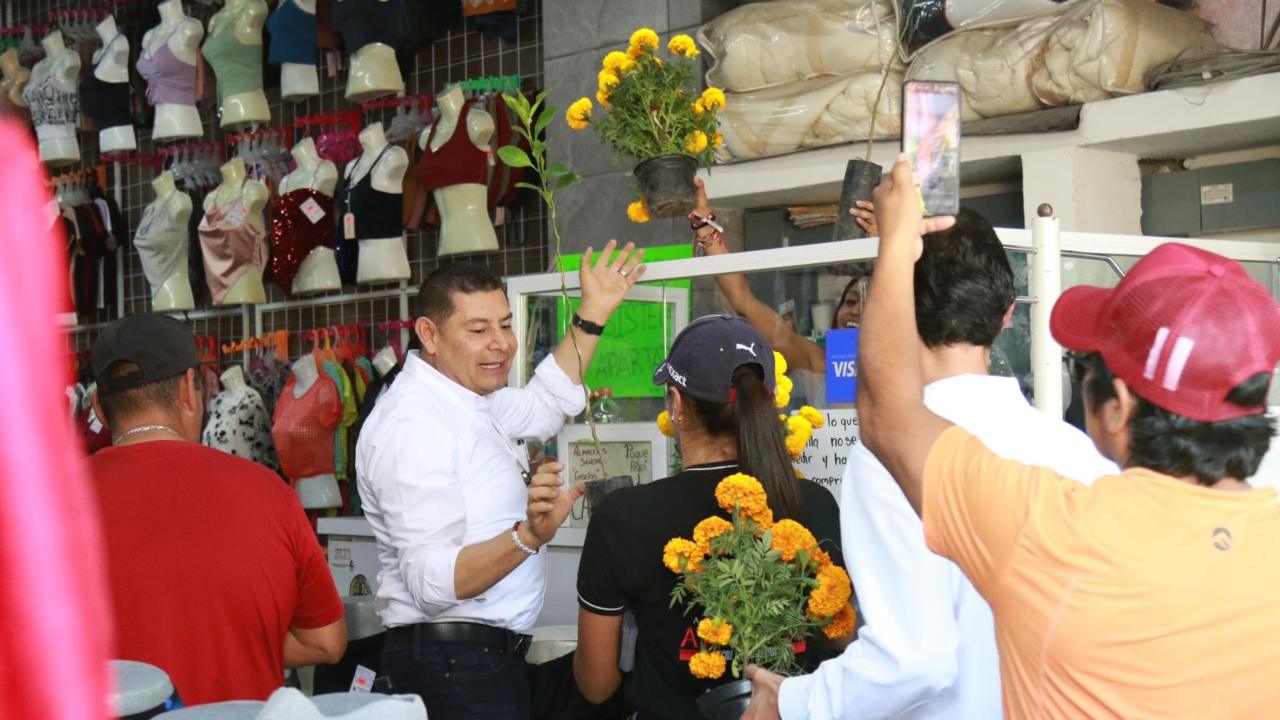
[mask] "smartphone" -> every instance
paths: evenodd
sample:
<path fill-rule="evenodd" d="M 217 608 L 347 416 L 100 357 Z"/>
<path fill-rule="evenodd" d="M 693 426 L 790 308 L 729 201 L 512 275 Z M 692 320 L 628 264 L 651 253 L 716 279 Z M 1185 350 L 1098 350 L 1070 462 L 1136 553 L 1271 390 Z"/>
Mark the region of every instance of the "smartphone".
<path fill-rule="evenodd" d="M 925 216 L 954 215 L 959 210 L 960 178 L 960 90 L 958 84 L 951 82 L 910 80 L 903 83 L 902 118 L 902 151 L 909 156 L 915 176 L 920 183 Z"/>

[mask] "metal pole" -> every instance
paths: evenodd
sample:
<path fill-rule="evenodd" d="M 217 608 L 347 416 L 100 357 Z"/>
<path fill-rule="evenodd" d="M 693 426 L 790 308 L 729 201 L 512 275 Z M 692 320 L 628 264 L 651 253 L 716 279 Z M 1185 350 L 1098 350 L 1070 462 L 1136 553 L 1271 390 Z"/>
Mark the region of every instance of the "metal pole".
<path fill-rule="evenodd" d="M 1052 206 L 1042 203 L 1033 222 L 1032 233 L 1034 251 L 1030 279 L 1031 291 L 1036 299 L 1030 309 L 1031 359 L 1035 406 L 1056 419 L 1063 417 L 1062 359 L 1061 348 L 1053 339 L 1050 330 L 1050 313 L 1061 292 L 1061 265 L 1060 222 L 1053 214 Z"/>

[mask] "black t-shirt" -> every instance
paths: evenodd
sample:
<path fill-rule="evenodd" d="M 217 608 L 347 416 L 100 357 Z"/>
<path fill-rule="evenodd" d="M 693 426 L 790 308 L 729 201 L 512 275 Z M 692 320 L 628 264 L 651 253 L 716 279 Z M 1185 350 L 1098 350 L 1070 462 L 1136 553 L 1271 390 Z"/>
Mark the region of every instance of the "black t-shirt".
<path fill-rule="evenodd" d="M 580 561 L 577 584 L 580 607 L 599 615 L 619 615 L 629 608 L 637 618 L 638 636 L 634 670 L 623 679 L 623 695 L 644 717 L 700 719 L 694 700 L 709 688 L 734 680 L 729 671 L 716 681 L 695 679 L 688 669 L 687 660 L 698 648 L 696 611 L 686 615 L 682 606 L 670 607 L 670 594 L 679 578 L 662 564 L 662 550 L 671 537 L 691 538 L 695 524 L 710 516 L 731 517 L 720 509 L 714 497 L 715 486 L 725 477 L 740 471 L 736 463 L 693 466 L 674 476 L 645 485 L 613 491 L 593 511 Z M 808 480 L 800 482 L 805 511 L 801 520 L 837 564 L 842 565 L 838 506 L 828 490 Z"/>

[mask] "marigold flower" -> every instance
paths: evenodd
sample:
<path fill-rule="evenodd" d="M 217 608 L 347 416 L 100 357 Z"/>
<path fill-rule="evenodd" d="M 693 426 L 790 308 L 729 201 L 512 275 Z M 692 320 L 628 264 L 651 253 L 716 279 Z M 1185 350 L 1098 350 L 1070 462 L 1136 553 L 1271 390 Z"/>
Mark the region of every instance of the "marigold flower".
<path fill-rule="evenodd" d="M 643 201 L 634 201 L 628 205 L 627 210 L 628 218 L 635 223 L 647 223 L 650 219 L 650 214 L 648 209 Z M 670 419 L 668 414 L 668 427 L 670 427 Z"/>
<path fill-rule="evenodd" d="M 711 550 L 710 546 L 711 540 L 733 529 L 733 524 L 719 516 L 712 516 L 703 520 L 696 525 L 693 532 L 693 539 L 704 554 L 710 554 Z"/>
<path fill-rule="evenodd" d="M 639 49 L 643 51 L 651 52 L 657 49 L 659 42 L 659 36 L 654 30 L 647 28 L 639 28 L 630 37 L 629 44 L 630 48 Z"/>
<path fill-rule="evenodd" d="M 723 145 L 724 141 L 723 135 L 719 132 L 715 132 L 712 137 L 712 146 L 717 148 Z"/>
<path fill-rule="evenodd" d="M 802 456 L 805 448 L 809 442 L 811 432 L 798 432 L 787 435 L 784 441 L 788 453 L 792 460 L 799 460 Z"/>
<path fill-rule="evenodd" d="M 838 639 L 846 637 L 854 630 L 856 619 L 856 613 L 851 604 L 846 603 L 827 625 L 822 628 L 823 635 L 831 639 Z"/>
<path fill-rule="evenodd" d="M 666 567 L 673 572 L 679 574 L 686 572 L 698 572 L 703 556 L 697 544 L 690 540 L 683 538 L 673 538 L 665 544 L 663 554 L 663 562 Z M 685 561 L 685 568 L 681 564 L 681 558 Z"/>
<path fill-rule="evenodd" d="M 830 554 L 820 548 L 814 550 L 811 556 L 817 563 L 819 569 L 830 566 L 833 564 Z"/>
<path fill-rule="evenodd" d="M 720 507 L 727 512 L 733 512 L 736 504 L 742 514 L 753 519 L 768 510 L 767 496 L 761 483 L 754 477 L 741 473 L 735 473 L 724 478 L 717 484 L 715 492 L 716 499 Z"/>
<path fill-rule="evenodd" d="M 699 623 L 697 627 L 697 634 L 699 638 L 708 643 L 722 646 L 727 645 L 732 636 L 732 625 L 726 621 L 719 619 L 712 620 L 704 618 Z"/>
<path fill-rule="evenodd" d="M 631 57 L 624 55 L 624 59 L 618 64 L 617 72 L 620 76 L 626 74 L 637 66 L 637 62 Z"/>
<path fill-rule="evenodd" d="M 611 108 L 612 104 L 609 99 L 609 96 L 605 90 L 602 89 L 597 91 L 595 96 L 598 103 L 604 107 Z"/>
<path fill-rule="evenodd" d="M 694 40 L 691 36 L 684 34 L 678 34 L 671 38 L 668 44 L 668 49 L 674 54 L 682 55 L 688 58 L 692 58 L 696 57 L 700 54 Z"/>
<path fill-rule="evenodd" d="M 621 66 L 628 60 L 626 53 L 619 51 L 611 51 L 603 58 L 602 65 L 603 69 L 616 73 L 620 71 Z"/>
<path fill-rule="evenodd" d="M 825 415 L 814 407 L 806 405 L 799 409 L 798 414 L 806 419 L 813 428 L 822 428 L 825 424 Z"/>
<path fill-rule="evenodd" d="M 592 103 L 588 98 L 584 97 L 571 104 L 566 112 L 566 122 L 573 129 L 585 129 L 590 123 L 592 108 Z"/>
<path fill-rule="evenodd" d="M 670 413 L 665 410 L 659 413 L 656 422 L 658 428 L 663 435 L 667 437 L 674 437 L 674 433 Z M 627 213 L 630 215 L 630 206 Z"/>
<path fill-rule="evenodd" d="M 700 98 L 692 103 L 692 107 L 695 114 L 700 116 L 705 114 L 706 110 Z"/>
<path fill-rule="evenodd" d="M 793 383 L 786 375 L 779 375 L 776 379 L 777 389 L 776 387 L 775 404 L 778 409 L 787 407 L 790 403 L 790 395 L 793 389 Z"/>
<path fill-rule="evenodd" d="M 812 590 L 807 605 L 807 611 L 810 616 L 821 618 L 830 617 L 836 614 L 850 600 L 852 593 L 851 581 L 846 571 L 838 566 L 830 565 L 819 569 L 817 575 L 818 586 Z"/>
<path fill-rule="evenodd" d="M 786 359 L 781 353 L 774 351 L 773 353 L 775 364 L 775 376 L 782 376 L 788 369 L 788 365 Z"/>
<path fill-rule="evenodd" d="M 817 541 L 811 532 L 801 524 L 791 519 L 781 519 L 771 528 L 772 538 L 771 548 L 778 551 L 783 559 L 791 563 L 796 557 L 797 553 L 803 550 L 807 554 L 811 554 L 817 547 Z"/>
<path fill-rule="evenodd" d="M 609 69 L 604 69 L 599 72 L 597 77 L 599 89 L 607 92 L 618 86 L 620 82 L 619 76 Z"/>
<path fill-rule="evenodd" d="M 794 474 L 797 480 L 804 480 L 805 478 L 804 474 L 797 468 L 793 467 Z"/>
<path fill-rule="evenodd" d="M 718 679 L 724 674 L 726 667 L 726 662 L 723 654 L 716 652 L 700 652 L 695 654 L 690 658 L 689 665 L 691 674 L 700 679 Z"/>
<path fill-rule="evenodd" d="M 708 142 L 708 136 L 702 131 L 698 130 L 687 136 L 685 143 L 686 150 L 695 154 L 700 153 L 706 149 Z"/>
<path fill-rule="evenodd" d="M 715 112 L 726 106 L 726 98 L 724 93 L 721 89 L 713 87 L 709 87 L 702 93 L 701 100 L 703 105 L 707 111 Z"/>

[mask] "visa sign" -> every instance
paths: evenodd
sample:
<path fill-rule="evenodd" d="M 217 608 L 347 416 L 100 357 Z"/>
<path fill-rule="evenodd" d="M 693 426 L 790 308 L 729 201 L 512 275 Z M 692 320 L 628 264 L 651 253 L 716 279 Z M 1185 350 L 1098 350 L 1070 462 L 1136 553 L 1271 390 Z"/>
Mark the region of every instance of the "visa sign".
<path fill-rule="evenodd" d="M 855 328 L 829 330 L 825 335 L 826 367 L 826 403 L 849 403 L 856 402 L 857 377 L 857 360 L 859 329 Z"/>

